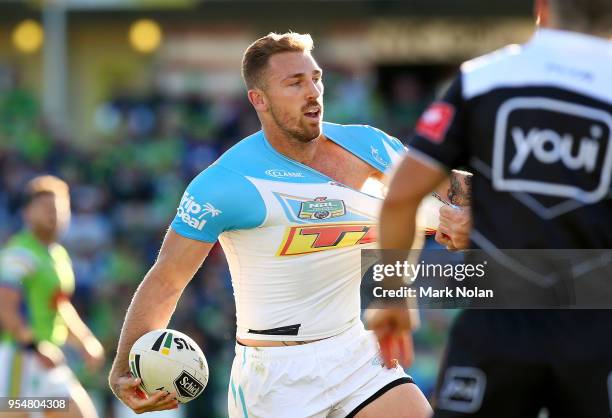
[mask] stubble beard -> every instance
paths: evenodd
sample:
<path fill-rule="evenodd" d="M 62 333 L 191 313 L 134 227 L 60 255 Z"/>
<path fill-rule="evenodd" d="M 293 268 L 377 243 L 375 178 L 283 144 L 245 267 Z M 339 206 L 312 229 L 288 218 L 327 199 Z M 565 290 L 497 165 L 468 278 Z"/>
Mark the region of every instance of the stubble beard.
<path fill-rule="evenodd" d="M 320 123 L 315 127 L 304 126 L 304 122 L 298 119 L 295 123 L 291 123 L 294 121 L 289 117 L 284 118 L 276 112 L 275 107 L 270 108 L 272 118 L 280 130 L 290 138 L 302 143 L 308 143 L 314 140 L 320 136 L 322 131 Z M 323 109 L 321 106 L 321 114 L 323 114 Z"/>

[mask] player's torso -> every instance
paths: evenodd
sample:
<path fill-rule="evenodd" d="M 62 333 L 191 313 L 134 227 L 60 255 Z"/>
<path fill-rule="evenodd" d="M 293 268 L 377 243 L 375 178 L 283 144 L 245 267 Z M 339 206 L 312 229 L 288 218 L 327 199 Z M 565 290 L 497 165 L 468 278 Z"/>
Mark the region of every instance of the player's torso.
<path fill-rule="evenodd" d="M 66 336 L 65 326 L 58 314 L 56 306 L 57 300 L 61 295 L 71 293 L 74 283 L 74 275 L 69 257 L 65 249 L 61 245 L 57 244 L 46 247 L 35 239 L 30 233 L 21 233 L 8 243 L 8 248 L 21 248 L 26 250 L 33 259 L 36 267 L 34 271 L 25 278 L 22 283 L 26 314 L 37 340 L 49 340 L 59 344 L 65 340 Z"/>
<path fill-rule="evenodd" d="M 378 147 L 353 147 L 330 134 L 333 144 L 312 167 L 301 164 L 267 148 L 263 159 L 258 159 L 254 165 L 242 168 L 243 176 L 255 189 L 265 208 L 261 223 L 255 228 L 230 230 L 221 234 L 219 238 L 229 263 L 237 306 L 238 337 L 247 339 L 298 340 L 324 338 L 342 332 L 357 321 L 359 315 L 360 249 L 374 247 L 376 236 L 376 220 L 381 202 L 382 184 L 372 179 L 372 175 L 379 175 L 399 153 L 385 149 L 383 143 Z M 249 211 L 249 201 L 243 201 L 245 210 Z M 221 160 L 219 164 L 228 164 Z"/>
<path fill-rule="evenodd" d="M 473 182 L 473 206 L 476 244 L 481 245 L 494 238 L 494 244 L 500 248 L 609 248 L 612 244 L 612 227 L 608 221 L 612 215 L 611 185 L 612 167 L 612 72 L 612 46 L 588 44 L 551 32 L 518 50 L 509 49 L 499 53 L 502 57 L 489 56 L 490 62 L 479 68 L 478 62 L 464 66 L 463 83 L 464 98 L 470 111 L 466 125 L 471 157 L 469 164 L 476 175 Z M 509 219 L 520 219 L 521 229 L 516 227 Z M 594 52 L 608 48 L 608 54 Z"/>

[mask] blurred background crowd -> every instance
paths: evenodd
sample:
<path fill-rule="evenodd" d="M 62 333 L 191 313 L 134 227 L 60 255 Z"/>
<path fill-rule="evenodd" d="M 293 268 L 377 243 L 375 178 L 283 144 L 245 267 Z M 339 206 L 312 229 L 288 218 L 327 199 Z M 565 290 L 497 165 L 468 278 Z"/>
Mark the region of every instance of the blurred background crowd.
<path fill-rule="evenodd" d="M 73 354 L 70 361 L 104 417 L 116 416 L 114 399 L 106 387 L 106 373 L 113 356 L 124 314 L 135 288 L 153 262 L 182 193 L 191 179 L 240 139 L 259 129 L 258 121 L 243 92 L 239 69 L 241 54 L 251 41 L 270 31 L 311 32 L 315 41 L 315 54 L 325 72 L 325 121 L 372 124 L 406 142 L 418 116 L 461 61 L 506 44 L 524 41 L 531 33 L 528 0 L 503 11 L 483 1 L 471 0 L 460 10 L 452 0 L 435 5 L 409 1 L 226 1 L 60 0 L 44 2 L 10 1 L 0 3 L 0 245 L 21 226 L 18 210 L 19 195 L 25 182 L 41 173 L 55 174 L 70 183 L 73 213 L 70 227 L 63 240 L 73 260 L 77 283 L 73 302 L 107 350 L 108 363 L 104 372 L 90 374 Z M 200 416 L 195 411 L 210 410 L 210 417 L 226 416 L 227 389 L 234 342 L 234 305 L 229 274 L 222 251 L 217 245 L 183 296 L 170 326 L 191 335 L 203 348 L 211 368 L 210 382 L 203 396 L 180 410 L 184 416 Z M 426 395 L 432 391 L 452 311 L 424 312 L 424 327 L 416 334 L 417 360 L 411 373 Z"/>

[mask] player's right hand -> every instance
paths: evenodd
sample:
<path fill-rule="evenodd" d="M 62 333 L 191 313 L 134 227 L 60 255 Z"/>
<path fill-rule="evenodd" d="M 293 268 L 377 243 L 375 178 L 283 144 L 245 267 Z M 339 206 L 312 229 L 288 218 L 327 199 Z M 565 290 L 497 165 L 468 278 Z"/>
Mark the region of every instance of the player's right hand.
<path fill-rule="evenodd" d="M 124 375 L 117 377 L 111 377 L 110 382 L 111 387 L 116 396 L 127 406 L 137 414 L 141 414 L 147 412 L 160 411 L 178 408 L 178 402 L 176 397 L 176 393 L 165 391 L 158 391 L 148 397 L 139 387 L 141 380 L 130 375 Z"/>
<path fill-rule="evenodd" d="M 391 307 L 383 309 L 369 309 L 365 316 L 369 327 L 375 334 L 378 340 L 383 361 L 387 368 L 392 368 L 396 367 L 398 362 L 404 367 L 409 367 L 412 363 L 414 359 L 414 352 L 411 331 L 411 322 L 409 309 L 403 308 L 395 308 Z"/>

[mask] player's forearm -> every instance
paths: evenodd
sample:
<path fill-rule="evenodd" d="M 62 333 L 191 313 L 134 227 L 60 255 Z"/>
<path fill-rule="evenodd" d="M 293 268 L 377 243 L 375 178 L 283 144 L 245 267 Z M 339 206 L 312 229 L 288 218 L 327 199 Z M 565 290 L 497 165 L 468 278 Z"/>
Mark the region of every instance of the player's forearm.
<path fill-rule="evenodd" d="M 23 319 L 20 314 L 16 313 L 3 311 L 0 315 L 0 329 L 6 330 L 19 344 L 28 344 L 33 342 L 33 333 L 31 329 Z"/>
<path fill-rule="evenodd" d="M 75 308 L 70 301 L 64 300 L 58 304 L 58 312 L 64 321 L 69 331 L 69 342 L 73 342 L 77 345 L 84 347 L 89 339 L 95 338 L 88 326 L 84 323 Z"/>
<path fill-rule="evenodd" d="M 167 327 L 169 321 L 179 298 L 182 293 L 184 286 L 178 286 L 168 279 L 169 272 L 161 271 L 154 266 L 149 272 L 136 291 L 128 310 L 123 326 L 116 355 L 111 372 L 111 376 L 126 374 L 129 370 L 128 365 L 129 351 L 134 342 L 145 333 L 152 330 Z"/>
<path fill-rule="evenodd" d="M 0 306 L 3 306 L 0 310 L 0 329 L 7 331 L 19 344 L 29 344 L 33 342 L 34 337 L 31 329 L 19 311 L 19 296 L 11 294 L 12 290 L 0 289 Z"/>

